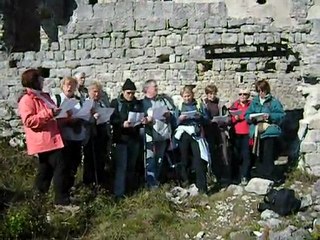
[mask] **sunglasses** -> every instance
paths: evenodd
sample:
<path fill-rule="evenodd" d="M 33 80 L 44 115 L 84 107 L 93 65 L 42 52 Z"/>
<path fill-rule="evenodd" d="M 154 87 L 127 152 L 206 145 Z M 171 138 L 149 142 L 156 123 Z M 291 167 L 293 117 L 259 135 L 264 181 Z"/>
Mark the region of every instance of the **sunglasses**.
<path fill-rule="evenodd" d="M 133 91 L 131 92 L 125 92 L 125 94 L 130 95 L 134 95 L 136 93 Z"/>
<path fill-rule="evenodd" d="M 239 96 L 248 96 L 250 94 L 246 93 L 239 93 Z"/>

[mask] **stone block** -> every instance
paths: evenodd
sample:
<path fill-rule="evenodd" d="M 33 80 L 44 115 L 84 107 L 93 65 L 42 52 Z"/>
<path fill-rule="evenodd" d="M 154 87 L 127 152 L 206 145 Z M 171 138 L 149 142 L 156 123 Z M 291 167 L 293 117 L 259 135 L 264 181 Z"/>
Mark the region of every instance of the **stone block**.
<path fill-rule="evenodd" d="M 92 18 L 93 16 L 93 10 L 92 5 L 88 5 L 90 4 L 86 5 L 81 5 L 77 7 L 74 14 L 76 14 L 78 20 L 87 20 Z"/>
<path fill-rule="evenodd" d="M 163 81 L 165 78 L 165 70 L 159 69 L 149 69 L 151 70 L 146 70 L 146 79 L 153 79 L 157 81 Z"/>
<path fill-rule="evenodd" d="M 43 61 L 41 67 L 46 68 L 53 69 L 51 68 L 56 68 L 57 64 L 56 65 L 56 61 L 52 60 L 53 61 L 47 60 L 49 61 Z"/>
<path fill-rule="evenodd" d="M 160 45 L 160 37 L 158 36 L 153 36 L 151 44 L 151 46 L 155 47 L 159 47 Z"/>
<path fill-rule="evenodd" d="M 58 51 L 54 52 L 54 60 L 57 61 L 62 61 L 64 59 L 64 55 L 62 51 Z"/>
<path fill-rule="evenodd" d="M 153 14 L 155 17 L 168 19 L 174 16 L 174 11 L 173 7 L 174 3 L 170 1 L 164 1 L 166 2 L 160 1 L 155 1 L 154 4 L 153 10 Z"/>
<path fill-rule="evenodd" d="M 225 3 L 225 1 L 217 1 L 213 2 L 210 2 L 209 5 L 209 15 L 212 16 L 216 16 L 227 17 L 227 7 Z"/>
<path fill-rule="evenodd" d="M 170 69 L 174 69 L 181 70 L 185 69 L 184 63 L 173 63 L 171 64 L 170 65 Z"/>
<path fill-rule="evenodd" d="M 68 50 L 70 51 L 65 51 L 64 54 L 64 59 L 67 60 L 75 60 L 75 51 L 73 50 Z"/>
<path fill-rule="evenodd" d="M 191 29 L 198 29 L 202 30 L 204 27 L 205 21 L 202 19 L 197 18 L 193 17 L 192 17 L 188 19 L 188 28 Z"/>
<path fill-rule="evenodd" d="M 124 57 L 124 49 L 114 49 L 112 52 L 112 58 L 120 58 Z"/>
<path fill-rule="evenodd" d="M 122 15 L 126 17 L 120 18 L 115 18 L 112 22 L 112 27 L 113 31 L 120 31 L 118 32 L 134 30 L 134 20 L 133 18 L 126 15 Z"/>
<path fill-rule="evenodd" d="M 211 34 L 207 33 L 209 34 L 205 34 L 205 43 L 208 45 L 221 44 L 221 36 L 222 35 L 218 34 L 213 33 Z"/>
<path fill-rule="evenodd" d="M 130 17 L 132 20 L 133 16 L 133 1 L 118 1 L 114 6 L 115 13 L 115 17 L 118 18 L 119 18 L 123 17 L 128 18 Z"/>
<path fill-rule="evenodd" d="M 190 46 L 178 46 L 176 47 L 175 48 L 175 54 L 178 55 L 184 55 L 188 54 L 188 53 L 191 48 Z"/>
<path fill-rule="evenodd" d="M 253 35 L 244 35 L 244 41 L 246 45 L 249 45 L 253 44 Z"/>
<path fill-rule="evenodd" d="M 24 60 L 28 60 L 32 61 L 35 60 L 35 52 L 33 51 L 28 51 L 24 53 Z"/>
<path fill-rule="evenodd" d="M 257 67 L 255 62 L 249 62 L 247 65 L 247 70 L 250 71 L 254 71 L 258 68 Z"/>
<path fill-rule="evenodd" d="M 59 49 L 59 43 L 57 42 L 52 42 L 51 45 L 50 49 L 52 50 L 50 51 L 58 51 Z"/>
<path fill-rule="evenodd" d="M 66 61 L 65 62 L 64 67 L 73 69 L 79 66 L 80 65 L 80 61 L 78 60 L 70 60 L 70 61 L 68 60 Z"/>
<path fill-rule="evenodd" d="M 236 44 L 238 40 L 238 35 L 233 33 L 223 33 L 221 36 L 222 43 L 225 44 Z"/>
<path fill-rule="evenodd" d="M 197 45 L 197 35 L 184 34 L 183 36 L 182 34 L 182 45 L 189 45 L 193 46 Z"/>
<path fill-rule="evenodd" d="M 181 44 L 181 35 L 179 35 L 174 33 L 172 34 L 167 36 L 166 39 L 167 46 L 173 47 L 177 46 Z"/>
<path fill-rule="evenodd" d="M 163 18 L 154 18 L 150 19 L 137 19 L 136 22 L 135 26 L 135 30 L 140 31 L 144 31 L 148 30 L 153 31 L 161 30 L 165 29 L 166 22 L 165 21 Z"/>
<path fill-rule="evenodd" d="M 196 47 L 198 48 L 190 49 L 189 56 L 190 60 L 205 60 L 205 50 L 202 48 Z"/>
<path fill-rule="evenodd" d="M 305 163 L 308 164 L 306 165 L 311 167 L 316 166 L 320 166 L 320 162 L 319 161 L 320 157 L 320 153 L 318 152 L 316 153 L 307 153 L 303 156 L 305 156 Z"/>
<path fill-rule="evenodd" d="M 320 142 L 320 130 L 311 130 L 309 129 L 305 137 L 305 141 L 308 142 Z"/>
<path fill-rule="evenodd" d="M 77 50 L 76 53 L 76 59 L 87 59 L 91 57 L 90 52 L 90 51 L 83 49 L 79 49 L 81 50 Z"/>
<path fill-rule="evenodd" d="M 91 39 L 85 39 L 84 46 L 85 44 L 85 49 L 87 50 L 91 50 L 93 45 L 93 40 Z"/>
<path fill-rule="evenodd" d="M 139 38 L 134 38 L 130 39 L 130 42 L 131 48 L 143 48 L 147 46 L 149 42 L 150 41 L 152 41 L 148 38 L 146 37 L 143 37 Z"/>
<path fill-rule="evenodd" d="M 191 11 L 189 16 L 195 16 L 197 18 L 201 19 L 205 19 L 209 17 L 209 4 L 204 2 L 194 3 L 194 7 Z"/>
<path fill-rule="evenodd" d="M 110 38 L 104 38 L 103 37 L 102 48 L 109 48 L 110 46 Z"/>
<path fill-rule="evenodd" d="M 227 27 L 227 20 L 225 18 L 215 17 L 210 17 L 206 20 L 205 25 L 206 28 L 210 28 L 223 27 L 221 28 Z"/>
<path fill-rule="evenodd" d="M 246 19 L 244 18 L 230 18 L 229 20 L 228 18 L 227 25 L 228 23 L 228 28 L 236 28 L 240 27 L 245 24 L 246 24 Z"/>
<path fill-rule="evenodd" d="M 10 92 L 9 87 L 7 86 L 2 86 L 0 89 L 0 100 L 4 100 L 8 99 Z"/>
<path fill-rule="evenodd" d="M 241 32 L 248 33 L 254 33 L 261 32 L 262 30 L 262 26 L 258 25 L 244 25 L 240 27 Z"/>
<path fill-rule="evenodd" d="M 142 56 L 144 53 L 145 52 L 141 49 L 126 49 L 125 53 L 126 57 L 131 58 L 136 58 L 134 57 Z"/>
<path fill-rule="evenodd" d="M 115 12 L 114 8 L 114 4 L 113 3 L 109 3 L 105 5 L 97 4 L 96 3 L 93 7 L 93 18 L 97 18 L 104 19 L 112 20 L 114 17 Z"/>
<path fill-rule="evenodd" d="M 153 17 L 153 2 L 151 1 L 138 1 L 140 2 L 136 2 L 134 7 L 133 12 L 134 19 L 143 18 L 147 19 Z"/>
<path fill-rule="evenodd" d="M 109 49 L 94 49 L 90 51 L 90 56 L 93 58 L 110 58 L 111 56 L 111 50 Z"/>
<path fill-rule="evenodd" d="M 180 29 L 187 26 L 187 18 L 186 20 L 185 16 L 181 16 L 181 17 L 176 16 L 169 19 L 169 27 L 176 29 Z"/>
<path fill-rule="evenodd" d="M 317 144 L 313 142 L 307 142 L 303 141 L 300 146 L 300 152 L 303 153 L 309 153 L 316 152 L 317 150 Z"/>
<path fill-rule="evenodd" d="M 195 81 L 196 79 L 196 71 L 194 70 L 180 70 L 178 74 L 178 79 L 182 81 L 183 84 L 183 81 Z"/>
<path fill-rule="evenodd" d="M 159 48 L 155 48 L 156 54 L 155 53 L 156 57 L 157 57 L 161 55 L 169 55 L 173 53 L 173 48 L 169 47 L 157 47 Z"/>
<path fill-rule="evenodd" d="M 63 69 L 51 69 L 50 72 L 50 77 L 53 78 L 62 78 L 66 76 L 71 76 L 71 69 L 67 68 Z"/>

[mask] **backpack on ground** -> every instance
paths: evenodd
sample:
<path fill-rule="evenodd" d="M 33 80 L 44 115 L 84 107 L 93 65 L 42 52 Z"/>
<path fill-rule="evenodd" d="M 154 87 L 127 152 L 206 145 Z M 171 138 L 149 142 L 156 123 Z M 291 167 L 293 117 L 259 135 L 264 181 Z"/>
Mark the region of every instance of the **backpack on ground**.
<path fill-rule="evenodd" d="M 293 189 L 283 188 L 279 190 L 271 189 L 264 198 L 264 202 L 258 204 L 258 211 L 261 212 L 267 209 L 271 210 L 277 213 L 282 216 L 290 215 L 291 214 L 296 213 L 300 210 L 301 201 L 295 197 L 295 193 Z"/>

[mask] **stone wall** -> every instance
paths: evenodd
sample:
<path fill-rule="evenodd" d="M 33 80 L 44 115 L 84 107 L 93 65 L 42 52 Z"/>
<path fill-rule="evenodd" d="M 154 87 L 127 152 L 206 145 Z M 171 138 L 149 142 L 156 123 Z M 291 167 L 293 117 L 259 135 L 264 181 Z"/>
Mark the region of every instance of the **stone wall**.
<path fill-rule="evenodd" d="M 0 118 L 4 121 L 0 135 L 6 136 L 20 130 L 15 116 L 17 96 L 21 90 L 19 77 L 24 70 L 31 67 L 43 67 L 48 74 L 46 78 L 46 88 L 53 93 L 57 91 L 60 79 L 64 76 L 73 75 L 80 71 L 86 72 L 89 81 L 96 79 L 102 81 L 105 89 L 112 97 L 117 95 L 125 79 L 129 77 L 141 88 L 144 81 L 152 78 L 158 81 L 161 90 L 170 94 L 177 94 L 183 84 L 196 84 L 200 96 L 205 85 L 212 82 L 218 86 L 220 98 L 232 100 L 236 97 L 237 89 L 241 87 L 251 87 L 257 79 L 268 78 L 271 84 L 273 94 L 280 99 L 288 111 L 303 108 L 305 99 L 295 90 L 302 82 L 315 81 L 320 72 L 320 19 L 316 9 L 320 5 L 317 1 L 301 0 L 290 0 L 282 1 L 268 0 L 264 6 L 248 0 L 237 1 L 217 0 L 196 2 L 188 1 L 183 2 L 141 1 L 114 1 L 92 5 L 85 0 L 77 0 L 78 6 L 67 25 L 59 27 L 58 42 L 50 43 L 43 41 L 40 51 L 14 52 L 1 59 L 0 66 Z M 285 9 L 279 12 L 280 7 Z M 308 16 L 308 11 L 313 12 Z"/>
<path fill-rule="evenodd" d="M 300 120 L 299 139 L 302 141 L 300 147 L 300 153 L 303 155 L 300 161 L 300 165 L 309 172 L 317 176 L 320 176 L 320 84 L 310 86 L 302 86 L 298 88 L 306 98 L 304 116 L 302 120 Z"/>

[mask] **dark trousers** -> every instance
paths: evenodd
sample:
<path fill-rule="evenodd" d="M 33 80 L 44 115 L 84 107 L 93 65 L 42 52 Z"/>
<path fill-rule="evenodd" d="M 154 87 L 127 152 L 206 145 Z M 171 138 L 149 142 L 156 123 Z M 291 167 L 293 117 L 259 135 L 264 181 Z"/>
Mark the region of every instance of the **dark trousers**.
<path fill-rule="evenodd" d="M 115 170 L 114 193 L 116 197 L 122 197 L 124 194 L 132 192 L 136 180 L 135 177 L 135 173 L 136 165 L 140 152 L 140 141 L 136 139 L 131 139 L 126 143 L 120 143 L 116 145 L 114 149 L 115 163 Z"/>
<path fill-rule="evenodd" d="M 63 158 L 62 152 L 59 148 L 59 150 L 55 150 L 38 154 L 39 158 L 39 165 L 35 183 L 37 188 L 40 193 L 47 193 L 49 189 L 52 178 L 53 180 L 54 189 L 55 195 L 55 204 L 67 205 L 70 204 L 69 194 L 69 190 L 67 182 L 67 172 L 65 162 Z"/>
<path fill-rule="evenodd" d="M 65 142 L 65 146 L 62 151 L 63 152 L 63 156 L 65 160 L 68 173 L 68 185 L 70 189 L 74 184 L 75 182 L 75 176 L 77 172 L 77 170 L 81 162 L 82 156 L 82 142 L 80 141 L 73 141 L 69 140 Z"/>
<path fill-rule="evenodd" d="M 237 159 L 237 164 L 239 168 L 240 177 L 250 178 L 250 172 L 251 162 L 249 148 L 249 135 L 247 134 L 236 134 L 235 137 L 235 147 Z"/>
<path fill-rule="evenodd" d="M 196 177 L 196 185 L 199 190 L 203 192 L 207 191 L 206 168 L 206 163 L 205 161 L 201 159 L 200 150 L 197 141 L 190 136 L 189 134 L 185 133 L 183 133 L 179 141 L 179 146 L 181 154 L 181 177 L 184 182 L 189 182 L 189 177 L 190 169 L 195 169 Z M 192 162 L 190 163 L 190 150 L 191 148 L 192 158 Z"/>
<path fill-rule="evenodd" d="M 274 148 L 275 138 L 263 138 L 265 139 L 260 139 L 259 158 L 257 162 L 257 172 L 260 177 L 271 179 L 274 171 L 274 159 L 275 155 Z"/>
<path fill-rule="evenodd" d="M 106 172 L 105 168 L 108 158 L 109 154 L 108 141 L 109 141 L 108 130 L 106 124 L 96 125 L 96 134 L 91 136 L 88 142 L 84 147 L 83 174 L 83 183 L 87 185 L 93 184 L 100 185 L 106 185 Z"/>

